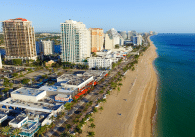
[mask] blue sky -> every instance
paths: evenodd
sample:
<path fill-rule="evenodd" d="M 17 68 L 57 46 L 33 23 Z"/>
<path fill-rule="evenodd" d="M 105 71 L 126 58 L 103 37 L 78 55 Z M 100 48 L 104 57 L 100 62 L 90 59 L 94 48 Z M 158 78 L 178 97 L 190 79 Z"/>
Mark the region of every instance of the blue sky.
<path fill-rule="evenodd" d="M 102 28 L 106 31 L 112 28 L 125 31 L 131 30 L 135 30 L 138 32 L 147 32 L 151 30 L 161 33 L 195 33 L 195 1 L 191 0 L 125 0 L 118 1 L 114 0 L 101 0 L 97 1 L 89 0 L 29 0 L 0 0 L 0 10 L 1 12 L 0 21 L 3 21 L 9 19 L 21 17 L 21 18 L 25 18 L 31 21 L 34 27 L 36 32 L 44 31 L 53 32 L 60 32 L 60 24 L 66 20 L 70 19 L 83 22 L 87 28 L 94 27 Z"/>

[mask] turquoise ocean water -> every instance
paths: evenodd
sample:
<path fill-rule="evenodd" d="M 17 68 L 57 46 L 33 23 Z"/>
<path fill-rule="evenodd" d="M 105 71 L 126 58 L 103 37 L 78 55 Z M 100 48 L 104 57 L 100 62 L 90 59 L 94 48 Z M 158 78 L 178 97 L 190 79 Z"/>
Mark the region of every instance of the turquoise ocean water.
<path fill-rule="evenodd" d="M 155 67 L 157 71 L 159 79 L 159 86 L 157 92 L 157 112 L 154 132 L 156 137 L 195 137 L 195 34 L 159 34 L 151 37 L 151 39 L 154 43 L 157 49 L 158 58 L 154 61 Z"/>

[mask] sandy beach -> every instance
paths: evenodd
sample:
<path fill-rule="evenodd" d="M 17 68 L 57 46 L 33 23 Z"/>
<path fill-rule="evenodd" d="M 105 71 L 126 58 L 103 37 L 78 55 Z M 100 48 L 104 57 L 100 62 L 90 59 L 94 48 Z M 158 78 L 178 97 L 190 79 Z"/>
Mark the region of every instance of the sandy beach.
<path fill-rule="evenodd" d="M 88 127 L 89 123 L 83 127 L 83 132 L 81 136 L 86 137 L 87 135 L 87 131 L 94 131 L 96 137 L 148 137 L 152 136 L 152 118 L 155 112 L 155 96 L 157 84 L 157 76 L 154 69 L 152 64 L 154 60 L 157 56 L 156 52 L 156 48 L 150 40 L 150 46 L 147 51 L 142 54 L 144 55 L 139 57 L 139 61 L 137 65 L 135 65 L 135 70 L 133 71 L 129 70 L 126 74 L 122 82 L 123 86 L 121 86 L 120 92 L 112 91 L 111 95 L 107 96 L 107 102 L 100 104 L 103 106 L 103 110 L 93 115 L 95 121 L 93 123 L 97 126 L 93 129 Z M 118 114 L 121 113 L 121 115 Z"/>

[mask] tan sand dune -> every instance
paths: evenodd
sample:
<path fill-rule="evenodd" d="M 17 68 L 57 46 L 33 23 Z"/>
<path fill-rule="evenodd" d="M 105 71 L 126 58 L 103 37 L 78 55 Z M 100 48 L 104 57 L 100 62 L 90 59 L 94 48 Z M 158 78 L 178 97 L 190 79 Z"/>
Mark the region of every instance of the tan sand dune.
<path fill-rule="evenodd" d="M 83 128 L 83 132 L 81 136 L 86 137 L 87 135 L 87 131 L 95 131 L 95 137 L 147 137 L 152 136 L 152 118 L 154 114 L 155 110 L 155 95 L 157 83 L 157 76 L 155 72 L 152 64 L 154 60 L 157 56 L 156 51 L 156 47 L 150 41 L 150 46 L 147 51 L 143 53 L 143 56 L 140 56 L 138 64 L 136 66 L 134 71 L 129 70 L 125 76 L 126 78 L 122 80 L 123 86 L 118 94 L 117 91 L 113 91 L 107 98 L 107 102 L 102 105 L 104 109 L 103 111 L 100 111 L 93 116 L 95 120 L 94 123 L 96 125 L 95 129 L 91 129 L 86 124 Z M 118 114 L 121 113 L 121 115 Z"/>

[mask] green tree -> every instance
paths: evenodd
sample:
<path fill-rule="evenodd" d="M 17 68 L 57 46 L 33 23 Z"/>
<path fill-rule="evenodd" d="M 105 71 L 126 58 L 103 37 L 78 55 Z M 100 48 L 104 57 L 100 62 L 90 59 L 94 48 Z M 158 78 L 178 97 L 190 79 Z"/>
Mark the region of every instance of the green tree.
<path fill-rule="evenodd" d="M 98 109 L 103 110 L 103 107 L 102 106 Z"/>
<path fill-rule="evenodd" d="M 18 73 L 13 73 L 12 75 L 15 77 L 19 76 L 18 75 Z"/>
<path fill-rule="evenodd" d="M 68 123 L 66 126 L 67 129 L 70 129 L 71 127 L 70 123 L 69 125 Z"/>
<path fill-rule="evenodd" d="M 20 59 L 13 59 L 13 64 L 16 65 L 22 65 L 22 60 Z"/>
<path fill-rule="evenodd" d="M 1 92 L 7 93 L 9 90 L 9 88 L 4 88 Z"/>
<path fill-rule="evenodd" d="M 92 118 L 89 119 L 90 122 L 94 122 L 94 119 Z"/>
<path fill-rule="evenodd" d="M 102 89 L 99 93 L 103 94 L 104 92 Z"/>
<path fill-rule="evenodd" d="M 59 136 L 62 137 L 73 137 L 73 135 L 72 135 L 68 132 L 64 132 Z"/>
<path fill-rule="evenodd" d="M 73 104 L 68 102 L 64 105 L 64 106 L 66 110 L 70 110 L 71 109 Z"/>
<path fill-rule="evenodd" d="M 119 44 L 116 44 L 115 47 L 117 49 L 119 49 Z"/>
<path fill-rule="evenodd" d="M 78 132 L 80 135 L 82 133 L 82 129 L 77 125 L 75 129 L 75 132 Z"/>
<path fill-rule="evenodd" d="M 6 126 L 6 127 L 1 128 L 1 133 L 4 135 L 8 135 L 9 136 L 11 128 L 10 126 Z"/>
<path fill-rule="evenodd" d="M 93 132 L 88 132 L 88 135 L 86 136 L 93 137 L 95 136 L 95 133 Z"/>
<path fill-rule="evenodd" d="M 22 83 L 23 84 L 28 84 L 30 81 L 30 79 L 25 78 L 21 81 Z"/>
<path fill-rule="evenodd" d="M 106 93 L 110 95 L 110 91 L 106 91 L 108 92 Z"/>
<path fill-rule="evenodd" d="M 95 124 L 93 123 L 91 123 L 90 127 L 93 128 L 95 128 Z"/>
<path fill-rule="evenodd" d="M 97 108 L 94 108 L 93 112 L 96 113 L 94 112 L 98 112 Z"/>
<path fill-rule="evenodd" d="M 20 134 L 20 129 L 14 129 L 12 133 L 13 136 L 18 136 L 19 132 Z"/>

